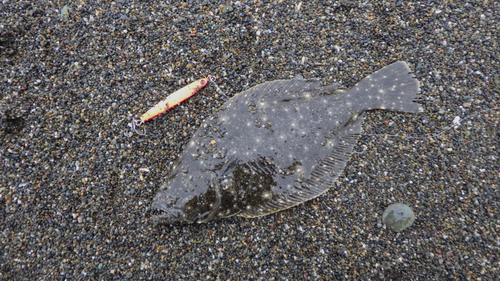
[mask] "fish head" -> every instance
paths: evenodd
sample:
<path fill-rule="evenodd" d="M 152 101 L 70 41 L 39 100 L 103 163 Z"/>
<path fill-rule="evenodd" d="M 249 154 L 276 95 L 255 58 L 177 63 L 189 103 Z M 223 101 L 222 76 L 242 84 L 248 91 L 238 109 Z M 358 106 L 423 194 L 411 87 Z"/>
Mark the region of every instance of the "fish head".
<path fill-rule="evenodd" d="M 156 224 L 178 224 L 203 223 L 212 220 L 219 210 L 221 198 L 219 191 L 219 186 L 213 173 L 209 171 L 196 171 L 190 172 L 184 171 L 171 176 L 166 185 L 163 186 L 160 192 L 158 192 L 153 200 L 152 209 L 160 211 L 162 214 L 152 217 Z"/>

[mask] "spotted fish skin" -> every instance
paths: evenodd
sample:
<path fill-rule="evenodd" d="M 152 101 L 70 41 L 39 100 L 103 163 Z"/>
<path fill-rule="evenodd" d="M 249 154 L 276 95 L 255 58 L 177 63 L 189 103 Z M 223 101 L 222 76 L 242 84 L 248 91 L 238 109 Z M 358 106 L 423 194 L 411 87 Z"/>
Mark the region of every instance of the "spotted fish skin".
<path fill-rule="evenodd" d="M 374 109 L 383 109 L 414 113 L 423 111 L 420 105 L 414 102 L 419 95 L 419 82 L 411 74 L 406 62 L 399 61 L 387 66 L 363 79 L 350 89 L 340 89 L 335 85 L 323 87 L 320 82 L 312 82 L 301 79 L 279 80 L 260 84 L 236 95 L 227 101 L 216 114 L 207 119 L 195 133 L 169 174 L 164 184 L 153 200 L 152 209 L 160 210 L 162 214 L 152 217 L 156 223 L 200 223 L 231 216 L 254 217 L 268 214 L 289 208 L 318 196 L 329 189 L 343 170 L 359 137 L 364 113 Z"/>

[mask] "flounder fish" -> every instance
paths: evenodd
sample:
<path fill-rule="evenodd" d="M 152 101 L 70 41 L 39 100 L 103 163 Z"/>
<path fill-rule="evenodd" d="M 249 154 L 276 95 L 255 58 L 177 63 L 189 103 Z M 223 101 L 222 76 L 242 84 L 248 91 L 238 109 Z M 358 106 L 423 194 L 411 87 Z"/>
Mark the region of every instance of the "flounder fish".
<path fill-rule="evenodd" d="M 405 62 L 399 61 L 383 68 L 363 79 L 350 89 L 341 89 L 335 84 L 323 87 L 319 81 L 307 81 L 303 79 L 277 80 L 260 84 L 236 95 L 227 101 L 217 113 L 207 119 L 195 133 L 169 174 L 164 185 L 153 199 L 152 208 L 161 212 L 151 220 L 161 224 L 186 223 L 202 223 L 235 215 L 249 218 L 265 215 L 289 208 L 319 196 L 330 188 L 344 168 L 361 133 L 363 116 L 366 111 L 380 109 L 415 113 L 424 110 L 415 101 L 419 96 L 419 81 L 414 78 Z"/>

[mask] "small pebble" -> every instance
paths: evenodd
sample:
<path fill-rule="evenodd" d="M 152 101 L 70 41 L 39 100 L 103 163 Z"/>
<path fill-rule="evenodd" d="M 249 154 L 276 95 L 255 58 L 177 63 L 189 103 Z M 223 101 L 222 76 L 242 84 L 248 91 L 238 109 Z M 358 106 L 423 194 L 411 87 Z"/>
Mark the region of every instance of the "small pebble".
<path fill-rule="evenodd" d="M 222 10 L 222 14 L 228 14 L 232 12 L 233 12 L 234 8 L 231 6 L 227 5 L 225 6 L 224 6 Z"/>
<path fill-rule="evenodd" d="M 69 9 L 67 5 L 66 5 L 61 9 L 60 16 L 62 20 L 65 20 L 69 18 Z"/>

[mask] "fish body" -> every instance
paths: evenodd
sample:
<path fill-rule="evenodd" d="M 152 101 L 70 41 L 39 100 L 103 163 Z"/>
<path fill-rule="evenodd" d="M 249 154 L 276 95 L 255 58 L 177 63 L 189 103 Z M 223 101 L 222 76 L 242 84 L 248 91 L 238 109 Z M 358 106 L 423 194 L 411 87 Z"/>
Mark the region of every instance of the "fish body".
<path fill-rule="evenodd" d="M 318 196 L 329 189 L 343 170 L 361 133 L 361 128 L 364 112 L 375 109 L 382 109 L 416 113 L 423 110 L 415 101 L 419 94 L 419 81 L 412 76 L 406 63 L 400 61 L 387 66 L 363 79 L 350 89 L 339 89 L 336 85 L 324 86 L 319 82 L 297 79 L 272 81 L 255 86 L 232 97 L 212 116 L 207 119 L 196 132 L 168 175 L 166 181 L 154 198 L 152 208 L 163 212 L 153 218 L 156 223 L 200 223 L 231 216 L 253 217 L 265 215 L 289 208 Z"/>

